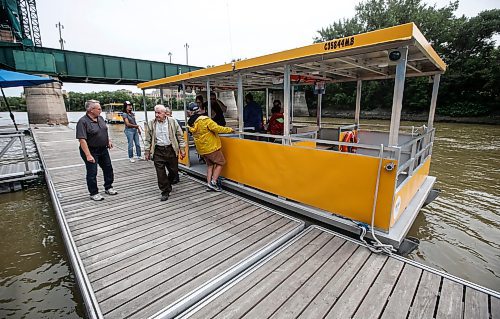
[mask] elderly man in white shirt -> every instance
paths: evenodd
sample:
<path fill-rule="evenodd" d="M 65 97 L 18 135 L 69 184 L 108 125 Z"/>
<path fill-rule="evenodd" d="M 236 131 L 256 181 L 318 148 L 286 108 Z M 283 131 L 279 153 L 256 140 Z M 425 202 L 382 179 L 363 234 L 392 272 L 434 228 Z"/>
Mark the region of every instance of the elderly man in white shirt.
<path fill-rule="evenodd" d="M 185 158 L 185 146 L 186 146 L 181 127 L 175 119 L 167 116 L 167 108 L 162 105 L 156 105 L 154 109 L 155 111 L 155 119 L 148 122 L 146 130 L 145 151 L 145 160 L 153 159 L 156 171 L 159 189 L 161 190 L 161 201 L 167 201 L 172 188 L 172 185 L 178 177 L 178 157 Z"/>

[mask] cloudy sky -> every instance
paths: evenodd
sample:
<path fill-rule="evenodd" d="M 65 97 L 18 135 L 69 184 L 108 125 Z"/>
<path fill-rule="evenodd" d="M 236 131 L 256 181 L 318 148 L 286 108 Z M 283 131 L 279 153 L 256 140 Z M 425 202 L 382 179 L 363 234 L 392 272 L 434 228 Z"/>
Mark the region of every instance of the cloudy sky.
<path fill-rule="evenodd" d="M 172 63 L 186 63 L 185 43 L 189 44 L 188 55 L 190 65 L 202 66 L 223 64 L 234 58 L 247 58 L 311 44 L 318 30 L 340 19 L 352 17 L 357 0 L 272 1 L 268 0 L 213 0 L 209 1 L 195 0 L 188 1 L 152 0 L 36 0 L 43 46 L 59 48 L 59 34 L 56 25 L 59 21 L 64 25 L 63 36 L 66 42 L 64 49 L 166 62 L 170 61 L 168 53 L 172 53 Z M 500 7 L 500 0 L 461 0 L 457 15 L 473 16 L 483 10 Z M 134 87 L 126 86 L 68 84 L 63 85 L 66 90 L 85 92 L 125 88 L 139 91 Z M 436 4 L 439 8 L 450 1 L 442 0 L 425 0 L 430 4 Z M 21 91 L 12 89 L 8 95 L 18 95 Z"/>

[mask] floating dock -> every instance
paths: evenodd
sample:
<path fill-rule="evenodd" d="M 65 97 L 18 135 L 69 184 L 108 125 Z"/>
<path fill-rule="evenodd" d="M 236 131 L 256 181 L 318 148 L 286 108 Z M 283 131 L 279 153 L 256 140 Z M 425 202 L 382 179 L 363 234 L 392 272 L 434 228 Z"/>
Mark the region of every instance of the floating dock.
<path fill-rule="evenodd" d="M 114 188 L 120 193 L 101 202 L 91 202 L 86 188 L 84 163 L 80 157 L 74 131 L 64 126 L 39 126 L 32 130 L 68 254 L 89 318 L 171 318 L 176 316 L 202 318 L 243 318 L 295 317 L 312 318 L 500 318 L 500 297 L 499 293 L 401 257 L 375 254 L 358 242 L 314 225 L 305 229 L 305 223 L 233 193 L 206 192 L 205 184 L 188 175 L 182 175 L 180 184 L 175 185 L 168 202 L 161 202 L 153 163 L 144 161 L 130 163 L 123 149 L 111 149 L 115 178 Z M 98 174 L 98 183 L 102 184 L 102 173 Z"/>

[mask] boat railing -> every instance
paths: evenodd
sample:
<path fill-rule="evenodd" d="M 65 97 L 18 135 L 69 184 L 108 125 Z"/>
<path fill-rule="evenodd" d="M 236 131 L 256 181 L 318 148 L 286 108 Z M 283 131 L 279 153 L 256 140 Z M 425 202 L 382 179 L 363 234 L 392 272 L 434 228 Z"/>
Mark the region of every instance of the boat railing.
<path fill-rule="evenodd" d="M 428 156 L 432 155 L 432 149 L 435 130 L 434 128 L 429 130 L 426 129 L 425 133 L 419 135 L 407 142 L 399 146 L 400 150 L 398 154 L 399 163 L 400 163 L 398 170 L 398 176 L 401 175 L 412 176 L 414 171 L 420 164 L 424 163 Z M 405 160 L 403 159 L 403 155 L 408 158 Z"/>

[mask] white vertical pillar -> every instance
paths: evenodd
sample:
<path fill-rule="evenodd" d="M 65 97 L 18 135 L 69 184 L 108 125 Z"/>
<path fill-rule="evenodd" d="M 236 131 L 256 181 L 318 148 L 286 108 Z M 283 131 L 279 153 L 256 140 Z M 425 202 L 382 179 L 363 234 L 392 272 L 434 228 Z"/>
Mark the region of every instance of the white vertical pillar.
<path fill-rule="evenodd" d="M 185 82 L 183 80 L 182 84 L 183 96 L 183 104 L 184 114 L 185 126 L 186 132 L 188 131 L 187 120 L 187 107 L 186 92 L 185 94 L 186 90 Z M 187 140 L 186 142 L 188 142 Z"/>
<path fill-rule="evenodd" d="M 318 93 L 317 104 L 317 123 L 318 129 L 321 129 L 321 121 L 322 103 L 322 94 L 320 93 Z"/>
<path fill-rule="evenodd" d="M 433 127 L 434 118 L 437 101 L 437 97 L 439 88 L 440 80 L 440 74 L 436 74 L 433 78 L 433 87 L 430 106 L 428 122 L 428 130 L 431 130 Z"/>
<path fill-rule="evenodd" d="M 291 122 L 293 126 L 294 114 L 294 99 L 295 93 L 294 86 L 291 86 Z"/>
<path fill-rule="evenodd" d="M 290 64 L 289 66 L 288 64 L 284 66 L 284 79 L 283 83 L 284 91 L 284 95 L 283 97 L 284 101 L 283 105 L 284 109 L 284 138 L 283 143 L 287 143 L 289 142 L 290 134 Z"/>
<path fill-rule="evenodd" d="M 212 116 L 211 108 L 210 93 L 210 81 L 208 78 L 206 86 L 207 94 L 207 107 L 208 117 L 211 118 Z"/>
<path fill-rule="evenodd" d="M 360 113 L 361 94 L 362 86 L 362 81 L 357 79 L 356 101 L 355 119 L 355 123 L 358 130 L 359 129 Z"/>
<path fill-rule="evenodd" d="M 266 124 L 268 124 L 269 116 L 269 90 L 267 87 L 265 90 L 266 98 L 265 102 L 266 104 Z"/>
<path fill-rule="evenodd" d="M 238 93 L 237 100 L 238 119 L 239 125 L 239 131 L 242 132 L 243 130 L 243 107 L 244 109 L 243 100 L 243 90 L 242 75 L 238 73 L 238 90 L 237 95 Z"/>
<path fill-rule="evenodd" d="M 145 93 L 145 89 L 142 90 L 143 96 L 143 104 L 145 115 L 145 121 L 147 124 L 148 120 L 147 111 L 146 96 Z"/>
<path fill-rule="evenodd" d="M 396 67 L 396 73 L 394 89 L 393 101 L 391 119 L 391 123 L 389 137 L 389 146 L 397 146 L 398 144 L 399 131 L 403 97 L 407 60 L 408 48 L 407 47 L 403 48 L 400 48 L 399 51 L 401 55 Z"/>

